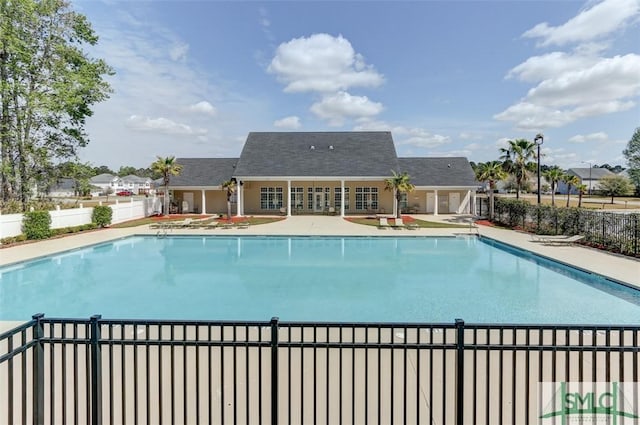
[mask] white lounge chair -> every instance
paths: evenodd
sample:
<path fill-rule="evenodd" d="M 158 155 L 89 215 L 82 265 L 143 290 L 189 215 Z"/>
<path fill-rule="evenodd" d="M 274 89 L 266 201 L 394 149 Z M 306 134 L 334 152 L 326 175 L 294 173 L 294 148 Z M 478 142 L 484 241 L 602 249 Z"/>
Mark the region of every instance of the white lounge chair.
<path fill-rule="evenodd" d="M 541 243 L 550 245 L 557 244 L 559 245 L 572 244 L 581 240 L 585 237 L 582 235 L 567 236 L 563 235 L 536 235 L 535 239 L 532 236 L 532 240 L 536 242 L 541 242 Z"/>
<path fill-rule="evenodd" d="M 389 228 L 390 227 L 388 221 L 389 220 L 385 217 L 380 217 L 379 219 L 379 223 L 378 228 L 381 229 L 385 230 Z"/>
<path fill-rule="evenodd" d="M 401 229 L 405 228 L 402 218 L 395 218 L 395 222 L 393 226 L 393 228 L 397 230 L 397 229 Z"/>

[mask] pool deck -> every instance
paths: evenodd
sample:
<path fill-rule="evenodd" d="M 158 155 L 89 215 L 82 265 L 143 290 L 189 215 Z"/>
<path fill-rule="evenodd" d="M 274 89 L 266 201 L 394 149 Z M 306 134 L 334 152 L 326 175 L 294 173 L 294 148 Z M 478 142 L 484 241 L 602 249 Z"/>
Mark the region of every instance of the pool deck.
<path fill-rule="evenodd" d="M 275 235 L 298 236 L 302 235 L 337 236 L 392 236 L 396 237 L 425 236 L 454 236 L 462 234 L 481 235 L 527 250 L 589 272 L 629 284 L 640 288 L 640 260 L 613 254 L 579 245 L 549 245 L 532 241 L 530 234 L 486 226 L 471 227 L 467 224 L 464 228 L 446 228 L 406 230 L 387 229 L 381 230 L 374 226 L 355 224 L 336 216 L 292 216 L 280 221 L 245 228 L 187 229 L 174 229 L 166 231 L 168 235 Z M 36 242 L 0 249 L 0 266 L 6 265 L 85 246 L 109 241 L 132 235 L 158 235 L 158 229 L 150 229 L 148 225 L 138 227 L 106 229 Z M 450 222 L 459 224 L 469 223 L 469 217 L 461 215 L 414 215 L 415 218 L 431 221 Z"/>

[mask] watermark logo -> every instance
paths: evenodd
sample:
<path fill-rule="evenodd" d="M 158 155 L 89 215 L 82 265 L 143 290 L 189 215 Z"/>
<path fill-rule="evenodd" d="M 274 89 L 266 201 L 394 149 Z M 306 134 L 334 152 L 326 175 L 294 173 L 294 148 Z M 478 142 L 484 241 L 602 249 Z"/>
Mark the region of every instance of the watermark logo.
<path fill-rule="evenodd" d="M 540 410 L 539 423 L 544 425 L 551 424 L 606 424 L 619 425 L 640 423 L 640 387 L 637 382 L 544 382 L 539 384 L 539 406 Z"/>

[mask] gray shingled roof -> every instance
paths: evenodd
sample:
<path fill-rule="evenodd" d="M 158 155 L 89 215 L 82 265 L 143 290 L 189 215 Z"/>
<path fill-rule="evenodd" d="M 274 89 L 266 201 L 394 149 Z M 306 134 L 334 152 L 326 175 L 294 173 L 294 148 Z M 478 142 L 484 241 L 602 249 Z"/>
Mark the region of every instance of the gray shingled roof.
<path fill-rule="evenodd" d="M 479 183 L 476 181 L 474 173 L 467 159 L 463 157 L 416 157 L 414 158 L 398 158 L 399 167 L 401 172 L 406 172 L 410 177 L 410 182 L 416 186 L 443 186 L 476 187 Z"/>
<path fill-rule="evenodd" d="M 614 174 L 609 170 L 605 168 L 586 168 L 570 168 L 567 172 L 573 174 L 583 179 L 589 179 L 590 175 L 590 169 L 591 171 L 591 180 L 598 180 L 605 176 Z"/>
<path fill-rule="evenodd" d="M 170 182 L 170 187 L 191 186 L 218 186 L 232 177 L 234 173 L 234 167 L 239 160 L 236 158 L 178 158 L 175 162 L 183 166 L 180 175 L 171 177 Z"/>
<path fill-rule="evenodd" d="M 397 157 L 392 137 L 390 132 L 252 132 L 248 136 L 234 174 L 240 177 L 263 176 L 307 176 L 311 177 L 354 176 L 372 177 L 389 176 L 392 170 L 397 169 Z"/>
<path fill-rule="evenodd" d="M 103 173 L 90 178 L 90 182 L 93 184 L 98 184 L 111 183 L 116 176 L 113 175 L 108 173 Z"/>

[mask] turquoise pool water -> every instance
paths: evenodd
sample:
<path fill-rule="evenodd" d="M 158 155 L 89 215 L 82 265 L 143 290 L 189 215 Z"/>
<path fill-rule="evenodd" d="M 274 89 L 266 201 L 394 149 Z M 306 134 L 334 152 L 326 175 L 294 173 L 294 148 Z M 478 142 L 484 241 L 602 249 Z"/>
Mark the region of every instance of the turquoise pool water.
<path fill-rule="evenodd" d="M 50 317 L 85 317 L 100 313 L 106 318 L 148 318 L 234 320 L 267 320 L 273 316 L 286 320 L 323 321 L 369 321 L 450 322 L 459 317 L 468 322 L 640 324 L 640 292 L 584 273 L 483 238 L 438 238 L 240 237 L 132 237 L 0 269 L 0 320 L 21 320 L 41 311 Z"/>

